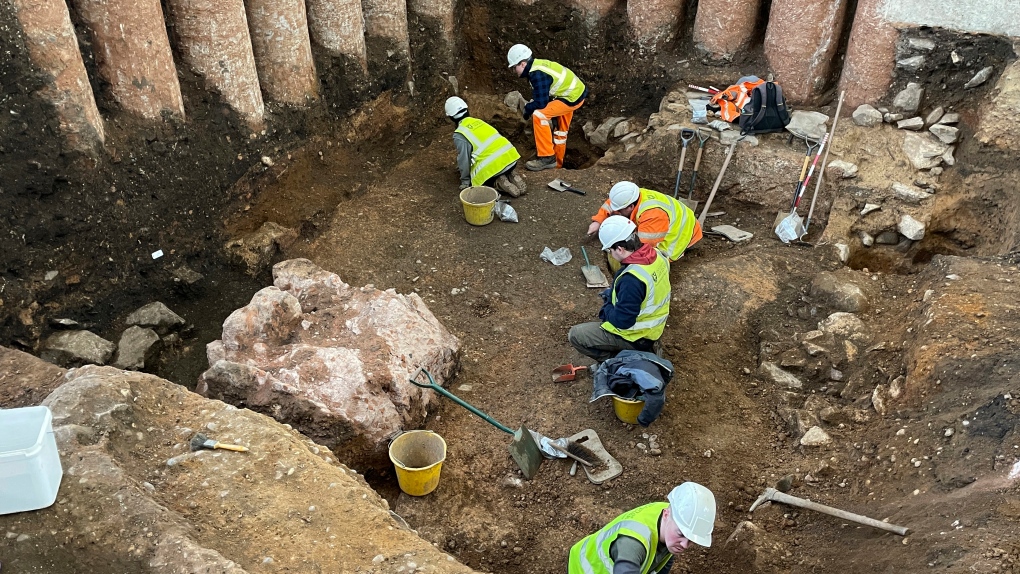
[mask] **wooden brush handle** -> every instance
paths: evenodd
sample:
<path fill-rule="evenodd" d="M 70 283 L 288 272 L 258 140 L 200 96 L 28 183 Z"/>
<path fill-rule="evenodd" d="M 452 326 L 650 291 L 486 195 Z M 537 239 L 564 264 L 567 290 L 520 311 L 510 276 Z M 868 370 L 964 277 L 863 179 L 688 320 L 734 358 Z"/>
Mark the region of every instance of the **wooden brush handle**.
<path fill-rule="evenodd" d="M 239 452 L 247 452 L 250 450 L 246 447 L 238 445 L 228 444 L 217 442 L 214 446 L 215 449 L 221 449 L 234 451 Z"/>
<path fill-rule="evenodd" d="M 593 464 L 575 455 L 560 447 L 551 441 L 549 441 L 548 444 L 561 453 L 574 460 L 588 467 L 594 466 Z"/>

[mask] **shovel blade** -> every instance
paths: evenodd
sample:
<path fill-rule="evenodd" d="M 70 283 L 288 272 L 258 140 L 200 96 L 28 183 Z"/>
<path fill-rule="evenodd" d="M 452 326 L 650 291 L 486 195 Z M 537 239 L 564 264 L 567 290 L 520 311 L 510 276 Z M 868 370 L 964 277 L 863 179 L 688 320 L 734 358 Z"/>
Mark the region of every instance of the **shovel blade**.
<path fill-rule="evenodd" d="M 776 235 L 785 243 L 789 243 L 798 239 L 803 236 L 806 232 L 804 228 L 802 218 L 794 211 L 783 218 L 775 228 Z"/>
<path fill-rule="evenodd" d="M 585 279 L 587 287 L 592 288 L 605 288 L 609 286 L 608 280 L 600 268 L 594 265 L 585 265 L 581 267 L 581 271 Z"/>
<path fill-rule="evenodd" d="M 556 191 L 562 192 L 566 191 L 570 186 L 566 183 L 559 179 L 554 179 L 548 183 L 548 186 Z"/>
<path fill-rule="evenodd" d="M 692 211 L 696 211 L 699 201 L 695 200 L 683 198 L 678 198 L 678 200 L 686 206 Z"/>
<path fill-rule="evenodd" d="M 509 451 L 511 456 L 522 472 L 526 479 L 531 480 L 537 473 L 543 459 L 541 452 L 537 443 L 529 430 L 522 425 L 514 434 L 514 438 L 509 447 Z"/>

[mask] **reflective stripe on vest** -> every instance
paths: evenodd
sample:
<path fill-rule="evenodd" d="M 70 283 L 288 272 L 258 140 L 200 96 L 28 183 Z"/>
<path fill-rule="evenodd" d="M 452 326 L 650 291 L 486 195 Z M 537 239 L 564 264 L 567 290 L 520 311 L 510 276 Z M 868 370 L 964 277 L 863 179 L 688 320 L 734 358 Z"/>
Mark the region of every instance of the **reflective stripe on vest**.
<path fill-rule="evenodd" d="M 505 170 L 512 163 L 520 159 L 520 155 L 511 143 L 494 128 L 482 120 L 470 117 L 464 117 L 460 122 L 455 132 L 464 136 L 472 144 L 471 169 L 471 182 L 473 186 L 483 185 L 489 179 Z"/>
<path fill-rule="evenodd" d="M 612 294 L 612 304 L 617 304 L 617 284 L 624 274 L 630 273 L 644 283 L 646 292 L 634 325 L 627 329 L 619 329 L 607 321 L 602 323 L 602 328 L 608 332 L 614 333 L 631 342 L 641 339 L 657 340 L 663 332 L 669 312 L 670 287 L 669 278 L 669 265 L 666 259 L 656 250 L 656 259 L 653 263 L 646 265 L 629 264 L 615 277 Z"/>
<path fill-rule="evenodd" d="M 574 103 L 584 94 L 585 84 L 569 69 L 555 62 L 542 59 L 536 59 L 532 61 L 531 70 L 544 72 L 552 77 L 553 82 L 550 88 L 550 97 L 559 98 Z"/>
<path fill-rule="evenodd" d="M 660 234 L 644 234 L 638 228 L 638 237 L 644 242 L 662 237 L 662 242 L 656 246 L 671 261 L 675 261 L 682 255 L 690 243 L 695 231 L 696 217 L 692 210 L 681 202 L 669 196 L 653 190 L 640 188 L 640 201 L 633 219 L 637 223 L 642 213 L 648 209 L 657 208 L 662 209 L 668 215 L 670 223 L 667 231 L 664 236 Z"/>
<path fill-rule="evenodd" d="M 669 554 L 658 564 L 654 563 L 658 541 L 658 519 L 668 503 L 652 503 L 634 509 L 622 514 L 597 532 L 584 538 L 572 547 L 569 555 L 568 574 L 611 574 L 613 570 L 613 563 L 610 552 L 611 546 L 618 536 L 623 535 L 636 539 L 644 546 L 646 555 L 641 567 L 642 574 L 648 574 L 659 571 L 669 559 Z"/>

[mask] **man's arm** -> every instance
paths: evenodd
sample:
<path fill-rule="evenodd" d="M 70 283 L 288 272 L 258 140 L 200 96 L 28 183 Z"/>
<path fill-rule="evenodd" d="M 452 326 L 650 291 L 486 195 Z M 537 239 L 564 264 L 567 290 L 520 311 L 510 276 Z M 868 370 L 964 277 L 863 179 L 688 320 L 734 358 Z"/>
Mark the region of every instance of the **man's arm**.
<path fill-rule="evenodd" d="M 552 77 L 544 72 L 538 71 L 533 71 L 529 73 L 529 78 L 532 88 L 532 100 L 525 105 L 523 115 L 525 119 L 530 118 L 534 111 L 545 108 L 551 100 L 550 90 L 552 83 Z"/>
<path fill-rule="evenodd" d="M 646 556 L 646 552 L 644 547 L 641 542 L 634 538 L 624 535 L 620 535 L 613 542 L 610 547 L 610 556 L 613 561 L 613 570 L 612 574 L 640 574 L 643 568 L 641 568 Z"/>
<path fill-rule="evenodd" d="M 600 309 L 599 318 L 610 323 L 618 329 L 630 329 L 636 322 L 646 290 L 645 285 L 638 279 L 630 274 L 626 274 L 617 281 L 615 288 L 617 293 L 617 304 L 608 302 Z"/>
<path fill-rule="evenodd" d="M 460 182 L 461 190 L 471 186 L 470 176 L 471 168 L 471 157 L 473 148 L 469 141 L 462 135 L 458 133 L 454 133 L 453 137 L 456 149 L 458 154 L 457 161 L 458 168 L 460 172 Z"/>

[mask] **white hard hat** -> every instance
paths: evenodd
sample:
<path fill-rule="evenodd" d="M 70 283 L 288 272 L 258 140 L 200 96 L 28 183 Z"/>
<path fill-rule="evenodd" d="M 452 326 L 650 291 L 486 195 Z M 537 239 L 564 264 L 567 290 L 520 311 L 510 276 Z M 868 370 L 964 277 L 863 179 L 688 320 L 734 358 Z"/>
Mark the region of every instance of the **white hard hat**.
<path fill-rule="evenodd" d="M 507 58 L 509 63 L 509 67 L 513 67 L 522 61 L 530 59 L 532 56 L 532 50 L 523 44 L 515 44 L 508 52 Z"/>
<path fill-rule="evenodd" d="M 607 250 L 617 243 L 625 240 L 631 236 L 636 230 L 636 225 L 628 218 L 618 215 L 614 215 L 605 219 L 599 228 L 598 232 L 599 240 L 601 241 L 603 250 Z"/>
<path fill-rule="evenodd" d="M 716 502 L 713 493 L 705 487 L 697 483 L 691 482 L 686 482 L 672 489 L 667 498 L 669 503 L 670 515 L 683 535 L 691 541 L 705 547 L 710 547 L 716 512 Z"/>
<path fill-rule="evenodd" d="M 445 103 L 445 113 L 449 118 L 457 119 L 460 115 L 468 113 L 468 105 L 462 98 L 454 96 L 447 99 Z"/>
<path fill-rule="evenodd" d="M 639 189 L 637 185 L 629 181 L 621 181 L 613 186 L 609 192 L 610 206 L 614 211 L 618 211 L 632 204 L 638 200 L 639 194 Z"/>

